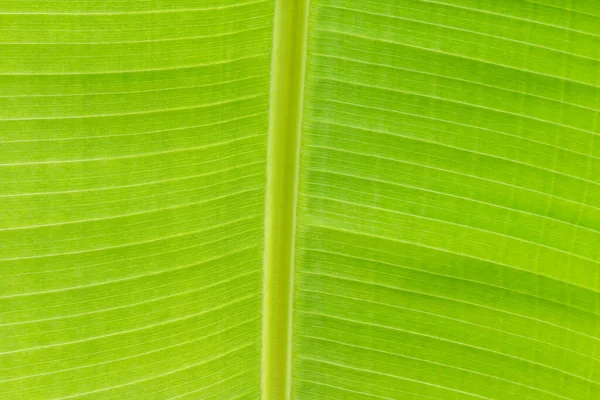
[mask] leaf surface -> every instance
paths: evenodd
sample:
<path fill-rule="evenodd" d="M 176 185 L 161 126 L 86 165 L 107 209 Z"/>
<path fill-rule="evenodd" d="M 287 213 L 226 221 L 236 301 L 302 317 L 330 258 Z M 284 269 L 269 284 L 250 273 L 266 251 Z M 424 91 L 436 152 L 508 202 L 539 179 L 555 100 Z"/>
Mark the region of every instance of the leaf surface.
<path fill-rule="evenodd" d="M 598 133 L 599 76 L 598 3 L 570 1 L 571 10 L 558 1 L 543 5 L 525 1 L 459 1 L 313 0 L 311 11 L 301 164 L 294 325 L 293 397 L 307 399 L 590 399 L 600 398 L 598 367 L 598 271 L 600 256 Z"/>
<path fill-rule="evenodd" d="M 163 1 L 25 2 L 1 1 L 0 98 L 2 157 L 0 296 L 0 399 L 193 399 L 258 398 L 260 391 L 261 309 L 266 144 L 268 120 L 273 5 L 265 1 Z"/>
<path fill-rule="evenodd" d="M 0 398 L 36 400 L 91 399 L 229 399 L 592 400 L 600 398 L 600 162 L 598 110 L 600 106 L 600 4 L 589 0 L 366 0 L 277 0 L 32 1 L 2 0 L 0 10 Z"/>

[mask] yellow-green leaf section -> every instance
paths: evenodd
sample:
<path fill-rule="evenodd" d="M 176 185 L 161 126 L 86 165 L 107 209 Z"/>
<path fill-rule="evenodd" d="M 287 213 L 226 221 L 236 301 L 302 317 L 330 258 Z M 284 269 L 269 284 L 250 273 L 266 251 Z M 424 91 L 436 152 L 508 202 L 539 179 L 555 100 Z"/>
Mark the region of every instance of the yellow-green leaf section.
<path fill-rule="evenodd" d="M 312 0 L 311 5 L 299 199 L 294 328 L 294 399 L 491 399 L 495 400 L 548 399 L 592 400 L 600 398 L 599 340 L 600 198 L 600 51 L 600 1 L 451 0 L 441 1 L 401 0 Z"/>
<path fill-rule="evenodd" d="M 380 400 L 597 400 L 600 396 L 600 2 L 593 0 L 143 0 L 0 0 L 0 400 L 56 400 L 287 399 Z"/>

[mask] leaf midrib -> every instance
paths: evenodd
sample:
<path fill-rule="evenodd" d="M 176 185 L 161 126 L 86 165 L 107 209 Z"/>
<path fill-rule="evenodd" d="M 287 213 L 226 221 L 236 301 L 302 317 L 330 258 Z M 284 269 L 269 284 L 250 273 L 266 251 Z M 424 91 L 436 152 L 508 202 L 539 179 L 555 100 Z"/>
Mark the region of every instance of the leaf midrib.
<path fill-rule="evenodd" d="M 265 244 L 263 300 L 262 369 L 261 390 L 263 400 L 281 400 L 290 398 L 291 378 L 291 353 L 293 274 L 300 145 L 306 52 L 309 0 L 275 0 L 275 6 L 271 73 L 271 88 L 267 164 L 267 182 L 265 208 Z"/>

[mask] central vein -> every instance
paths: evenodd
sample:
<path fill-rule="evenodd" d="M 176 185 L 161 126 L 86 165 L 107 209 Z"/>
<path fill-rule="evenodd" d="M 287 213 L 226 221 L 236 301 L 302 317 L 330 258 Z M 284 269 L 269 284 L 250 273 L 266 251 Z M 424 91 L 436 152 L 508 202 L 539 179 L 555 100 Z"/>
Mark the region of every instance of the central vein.
<path fill-rule="evenodd" d="M 290 398 L 293 279 L 295 230 L 302 110 L 306 56 L 306 44 L 309 0 L 276 0 L 272 64 L 269 136 L 268 141 L 264 276 L 263 305 L 262 400 L 284 400 Z"/>

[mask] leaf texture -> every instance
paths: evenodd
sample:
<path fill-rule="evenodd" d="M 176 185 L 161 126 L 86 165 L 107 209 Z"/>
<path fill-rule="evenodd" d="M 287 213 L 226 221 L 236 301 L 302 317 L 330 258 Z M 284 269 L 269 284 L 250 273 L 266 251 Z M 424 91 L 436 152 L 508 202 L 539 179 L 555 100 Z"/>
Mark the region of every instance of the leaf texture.
<path fill-rule="evenodd" d="M 309 25 L 307 80 L 302 148 L 294 320 L 294 399 L 600 399 L 599 342 L 600 172 L 598 139 L 600 6 L 597 2 L 527 1 L 313 0 Z"/>
<path fill-rule="evenodd" d="M 286 18 L 308 32 L 305 57 L 302 33 L 275 29 L 276 7 L 286 6 L 286 0 L 93 0 L 0 0 L 0 400 L 270 399 L 264 386 L 286 383 L 263 381 L 265 300 L 265 254 L 288 261 L 294 256 L 291 399 L 514 400 L 594 400 L 600 398 L 600 55 L 600 3 L 593 0 L 311 0 L 308 21 L 299 13 L 305 3 L 295 0 Z M 273 126 L 291 127 L 302 114 L 300 149 L 288 136 L 280 153 L 267 146 Z M 266 225 L 280 218 L 290 237 L 265 251 Z M 275 188 L 266 178 L 271 170 L 293 178 L 297 161 L 288 154 L 300 154 L 296 217 L 295 181 Z M 265 213 L 266 195 L 280 191 L 278 200 L 295 202 Z M 276 345 L 268 361 L 286 368 L 288 360 Z M 285 304 L 269 310 L 283 325 L 289 322 Z M 279 51 L 285 51 L 282 64 L 273 63 Z M 273 37 L 284 31 L 291 39 Z"/>
<path fill-rule="evenodd" d="M 266 143 L 268 118 L 273 3 L 266 1 L 37 1 L 0 1 L 0 138 L 1 146 L 0 377 L 0 399 L 217 399 L 256 398 L 260 396 L 261 306 Z"/>

